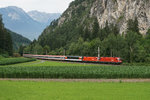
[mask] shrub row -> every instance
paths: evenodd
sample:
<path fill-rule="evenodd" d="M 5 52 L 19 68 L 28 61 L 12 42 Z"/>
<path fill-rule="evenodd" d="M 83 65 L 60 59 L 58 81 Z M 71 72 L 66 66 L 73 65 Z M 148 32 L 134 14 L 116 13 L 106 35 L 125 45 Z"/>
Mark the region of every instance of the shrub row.
<path fill-rule="evenodd" d="M 150 66 L 142 66 L 144 67 L 136 66 L 113 66 L 95 67 L 97 66 L 89 67 L 91 66 L 83 67 L 72 67 L 74 66 L 66 67 L 62 67 L 57 66 L 53 67 L 43 67 L 45 66 L 37 67 L 16 67 L 6 66 L 4 67 L 0 67 L 0 78 L 74 78 L 72 79 L 79 78 L 77 79 L 82 78 L 150 78 Z"/>
<path fill-rule="evenodd" d="M 14 64 L 26 62 L 35 61 L 37 59 L 31 58 L 25 58 L 21 57 L 23 58 L 8 58 L 0 59 L 0 65 L 5 65 Z"/>

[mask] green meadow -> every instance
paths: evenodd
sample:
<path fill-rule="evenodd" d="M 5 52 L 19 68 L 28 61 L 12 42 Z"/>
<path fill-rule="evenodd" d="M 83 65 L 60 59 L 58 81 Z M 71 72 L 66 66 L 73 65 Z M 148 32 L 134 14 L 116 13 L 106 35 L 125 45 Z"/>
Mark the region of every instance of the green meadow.
<path fill-rule="evenodd" d="M 33 67 L 38 66 L 36 67 L 41 66 L 49 66 L 47 67 L 52 66 L 111 66 L 109 65 L 103 65 L 97 64 L 87 63 L 89 64 L 85 63 L 81 63 L 69 62 L 55 61 L 40 60 L 39 60 L 35 61 L 23 63 L 15 64 L 11 65 L 13 66 L 24 66 Z"/>
<path fill-rule="evenodd" d="M 0 81 L 0 100 L 149 100 L 150 96 L 150 84 L 148 83 L 108 83 L 88 82 L 51 82 L 23 81 Z"/>

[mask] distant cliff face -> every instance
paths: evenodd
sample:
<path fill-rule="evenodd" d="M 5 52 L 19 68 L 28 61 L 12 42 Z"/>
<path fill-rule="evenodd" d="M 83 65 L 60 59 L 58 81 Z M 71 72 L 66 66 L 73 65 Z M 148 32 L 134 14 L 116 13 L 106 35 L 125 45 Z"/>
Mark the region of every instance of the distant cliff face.
<path fill-rule="evenodd" d="M 124 32 L 126 30 L 127 26 L 127 21 L 130 19 L 135 19 L 135 17 L 137 17 L 139 24 L 139 28 L 141 33 L 144 34 L 147 32 L 148 28 L 150 28 L 150 0 L 96 0 L 94 3 L 92 8 L 91 9 L 91 16 L 96 16 L 98 20 L 99 24 L 99 25 L 103 27 L 106 24 L 104 24 L 107 20 L 110 23 L 115 23 L 120 25 L 120 33 Z"/>
<path fill-rule="evenodd" d="M 144 35 L 150 27 L 150 0 L 91 0 L 91 2 L 88 1 L 90 0 L 81 0 L 83 1 L 79 4 L 75 6 L 75 5 L 69 7 L 65 12 L 60 18 L 58 22 L 58 25 L 62 25 L 65 22 L 69 20 L 73 17 L 72 14 L 74 11 L 74 10 L 79 8 L 79 6 L 87 7 L 86 9 L 90 7 L 88 15 L 87 15 L 81 18 L 84 20 L 86 19 L 86 16 L 95 17 L 98 19 L 99 26 L 102 28 L 104 27 L 106 22 L 116 24 L 119 26 L 120 32 L 121 33 L 125 32 L 127 28 L 127 22 L 129 19 L 133 19 L 137 18 L 139 23 L 139 29 L 141 33 L 142 34 Z"/>

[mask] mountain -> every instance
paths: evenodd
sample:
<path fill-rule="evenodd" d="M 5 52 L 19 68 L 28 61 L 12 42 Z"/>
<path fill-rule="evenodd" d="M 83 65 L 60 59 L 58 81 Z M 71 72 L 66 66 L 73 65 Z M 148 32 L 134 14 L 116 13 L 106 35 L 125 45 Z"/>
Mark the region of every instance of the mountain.
<path fill-rule="evenodd" d="M 37 11 L 33 11 L 29 12 L 29 16 L 23 9 L 13 6 L 9 6 L 5 8 L 0 8 L 0 15 L 1 13 L 3 18 L 3 22 L 5 26 L 5 27 L 15 32 L 20 34 L 21 35 L 30 39 L 30 40 L 37 39 L 37 38 L 42 32 L 46 26 L 50 24 L 51 21 L 59 17 L 61 15 L 59 14 L 54 14 L 42 13 Z M 48 18 L 49 17 L 51 18 Z"/>
<path fill-rule="evenodd" d="M 29 10 L 28 15 L 38 22 L 45 24 L 45 26 L 51 25 L 50 24 L 54 19 L 58 19 L 59 18 L 61 14 L 59 13 L 49 13 L 41 12 L 34 10 L 35 11 L 30 11 Z"/>
<path fill-rule="evenodd" d="M 137 18 L 137 19 L 139 23 L 139 27 L 140 31 L 142 34 L 146 34 L 147 31 L 150 27 L 150 0 L 80 0 L 74 0 L 76 1 L 72 2 L 70 6 L 58 21 L 58 25 L 60 25 L 70 20 L 77 15 L 74 14 L 81 14 L 80 17 L 82 16 L 81 23 L 81 24 L 86 20 L 88 20 L 93 17 L 96 17 L 98 21 L 98 23 L 101 28 L 105 27 L 106 23 L 107 21 L 108 23 L 109 24 L 114 23 L 112 24 L 117 24 L 119 28 L 119 30 L 121 34 L 126 31 L 127 27 L 127 23 L 129 19 L 133 19 Z M 82 11 L 86 11 L 89 13 L 84 12 Z M 81 4 L 78 3 L 80 2 Z M 76 12 L 77 11 L 79 12 Z"/>
<path fill-rule="evenodd" d="M 7 31 L 11 36 L 13 44 L 13 48 L 14 50 L 18 50 L 20 46 L 26 46 L 30 44 L 31 42 L 32 41 L 28 39 L 19 34 L 18 34 L 7 29 Z"/>
<path fill-rule="evenodd" d="M 118 24 L 120 32 L 121 33 L 125 32 L 127 28 L 127 23 L 129 19 L 133 19 L 137 18 L 137 19 L 139 23 L 138 25 L 140 33 L 144 35 L 145 35 L 147 31 L 150 27 L 150 0 L 96 0 L 91 8 L 90 12 L 90 16 L 96 16 L 98 20 L 98 22 L 100 26 L 104 26 L 106 21 L 109 23 L 113 23 Z"/>
<path fill-rule="evenodd" d="M 42 34 L 38 39 L 42 46 L 46 44 L 45 40 L 50 42 L 48 44 L 54 48 L 57 48 L 65 46 L 65 45 L 74 41 L 78 40 L 78 38 L 83 36 L 83 35 L 89 39 L 92 34 L 92 32 L 93 30 L 94 32 L 94 27 L 102 29 L 106 27 L 106 26 L 110 26 L 112 28 L 114 27 L 111 26 L 115 26 L 113 30 L 119 31 L 120 34 L 126 33 L 127 29 L 128 23 L 131 20 L 136 20 L 138 25 L 139 32 L 144 36 L 150 27 L 150 0 L 76 0 L 72 2 L 71 2 L 68 8 L 61 16 L 58 20 L 52 22 L 50 26 L 45 29 Z M 105 33 L 101 34 L 103 37 L 107 35 L 103 34 Z M 106 32 L 106 34 L 111 34 L 108 32 Z M 84 33 L 84 31 L 89 31 Z M 114 33 L 117 34 L 117 33 L 118 32 Z M 87 34 L 90 33 L 91 33 L 91 34 Z"/>
<path fill-rule="evenodd" d="M 43 28 L 45 28 L 41 25 L 42 24 L 34 20 L 24 11 L 20 8 L 13 6 L 8 6 L 10 7 L 2 8 L 0 10 L 0 15 L 1 13 L 3 18 L 3 22 L 5 26 L 5 27 L 11 30 L 24 36 L 32 40 L 33 40 L 33 39 L 38 37 L 42 31 Z"/>

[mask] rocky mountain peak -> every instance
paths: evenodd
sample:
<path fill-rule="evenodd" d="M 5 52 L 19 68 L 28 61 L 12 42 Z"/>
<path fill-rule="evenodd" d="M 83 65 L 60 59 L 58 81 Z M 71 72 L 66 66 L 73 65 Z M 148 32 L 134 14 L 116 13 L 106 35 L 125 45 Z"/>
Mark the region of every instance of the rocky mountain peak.
<path fill-rule="evenodd" d="M 70 5 L 69 7 L 60 18 L 58 22 L 58 25 L 60 25 L 62 24 L 69 19 L 73 18 L 72 17 L 72 14 L 74 10 L 79 8 L 81 6 L 86 7 L 90 7 L 88 15 L 85 16 L 95 17 L 97 18 L 99 25 L 101 28 L 105 27 L 107 21 L 108 23 L 109 24 L 117 24 L 120 30 L 120 33 L 126 32 L 127 27 L 127 23 L 129 19 L 133 19 L 137 18 L 137 19 L 139 23 L 139 29 L 141 34 L 145 35 L 147 31 L 150 27 L 150 0 L 91 0 L 91 2 L 88 1 L 90 0 L 83 0 L 78 4 L 74 4 L 80 0 L 75 0 L 74 2 L 73 0 L 74 5 Z M 84 18 L 83 19 L 84 21 Z"/>
<path fill-rule="evenodd" d="M 120 33 L 122 33 L 126 31 L 127 27 L 127 22 L 129 19 L 133 19 L 137 18 L 139 23 L 139 27 L 140 31 L 142 34 L 146 34 L 147 31 L 150 26 L 150 0 L 96 0 L 93 4 L 90 15 L 92 16 L 96 16 L 98 20 L 99 24 L 100 27 L 104 27 L 106 22 L 111 23 L 119 24 L 120 28 Z"/>

